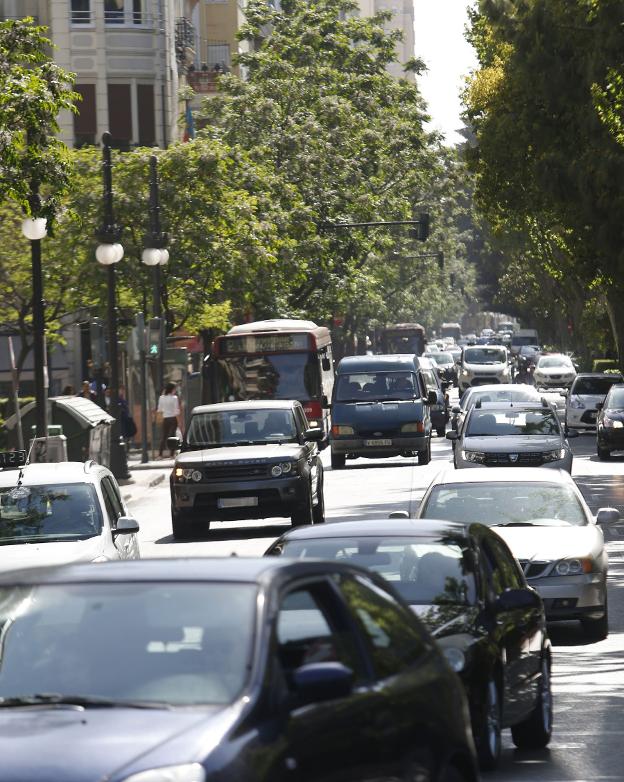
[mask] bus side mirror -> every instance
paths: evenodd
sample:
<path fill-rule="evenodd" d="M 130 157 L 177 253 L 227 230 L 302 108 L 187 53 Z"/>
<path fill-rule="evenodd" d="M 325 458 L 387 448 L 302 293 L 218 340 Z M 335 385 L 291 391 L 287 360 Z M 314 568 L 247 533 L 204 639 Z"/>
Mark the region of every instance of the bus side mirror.
<path fill-rule="evenodd" d="M 331 362 L 329 358 L 325 356 L 325 357 L 322 358 L 321 362 L 322 370 L 325 371 L 330 371 L 331 369 Z"/>

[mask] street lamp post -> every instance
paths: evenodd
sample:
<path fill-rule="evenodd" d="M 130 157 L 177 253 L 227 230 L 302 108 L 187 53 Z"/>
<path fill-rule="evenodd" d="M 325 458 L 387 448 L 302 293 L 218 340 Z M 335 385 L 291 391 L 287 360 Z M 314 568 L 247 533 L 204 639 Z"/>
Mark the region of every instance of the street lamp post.
<path fill-rule="evenodd" d="M 162 308 L 161 303 L 162 285 L 161 268 L 169 261 L 169 253 L 166 248 L 169 240 L 168 235 L 161 231 L 158 170 L 158 158 L 153 154 L 150 158 L 150 181 L 149 203 L 150 229 L 145 238 L 145 248 L 142 254 L 142 262 L 153 269 L 153 317 L 159 319 L 159 348 L 157 358 L 157 368 L 156 377 L 157 393 L 161 392 L 164 385 L 164 365 L 165 333 L 162 318 Z"/>
<path fill-rule="evenodd" d="M 41 240 L 47 235 L 47 227 L 45 218 L 35 216 L 40 206 L 40 200 L 37 187 L 33 185 L 30 205 L 33 216 L 25 219 L 21 226 L 23 235 L 30 241 L 31 249 L 32 283 L 33 287 L 32 302 L 33 324 L 34 372 L 36 408 L 36 438 L 47 438 L 47 400 L 45 370 L 45 315 L 43 293 L 41 258 Z"/>
<path fill-rule="evenodd" d="M 107 309 L 110 376 L 110 406 L 109 411 L 115 420 L 112 425 L 110 455 L 110 468 L 116 478 L 129 478 L 125 446 L 121 438 L 120 423 L 117 330 L 116 286 L 115 264 L 123 258 L 124 251 L 120 241 L 123 228 L 115 222 L 113 205 L 111 147 L 111 134 L 106 132 L 102 135 L 103 151 L 102 163 L 103 183 L 103 222 L 97 233 L 99 244 L 96 250 L 96 259 L 102 265 L 107 267 Z"/>

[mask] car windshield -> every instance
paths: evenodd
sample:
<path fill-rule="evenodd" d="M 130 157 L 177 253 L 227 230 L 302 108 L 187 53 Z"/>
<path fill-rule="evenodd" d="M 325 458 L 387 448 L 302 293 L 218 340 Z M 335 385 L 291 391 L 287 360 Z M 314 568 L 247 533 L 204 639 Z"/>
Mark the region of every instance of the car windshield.
<path fill-rule="evenodd" d="M 341 374 L 338 378 L 335 400 L 339 402 L 370 401 L 389 399 L 402 400 L 413 399 L 416 395 L 416 379 L 413 373 L 402 371 L 389 372 Z"/>
<path fill-rule="evenodd" d="M 624 410 L 624 388 L 615 388 L 610 391 L 609 397 L 605 404 L 605 409 L 616 410 Z"/>
<path fill-rule="evenodd" d="M 503 349 L 483 347 L 477 348 L 469 348 L 464 351 L 464 360 L 466 363 L 485 364 L 505 363 L 506 359 L 506 351 Z"/>
<path fill-rule="evenodd" d="M 505 525 L 525 525 L 585 526 L 588 522 L 583 508 L 572 487 L 554 483 L 508 482 L 486 482 L 435 485 L 421 510 L 421 517 L 466 523 L 478 522 L 488 526 Z"/>
<path fill-rule="evenodd" d="M 588 395 L 605 396 L 608 392 L 612 385 L 623 382 L 621 376 L 614 375 L 613 377 L 578 377 L 571 390 L 571 395 Z"/>
<path fill-rule="evenodd" d="M 239 410 L 207 412 L 197 413 L 192 416 L 187 435 L 188 445 L 210 447 L 251 443 L 264 444 L 274 442 L 296 442 L 296 427 L 292 410 L 261 409 L 245 410 Z"/>
<path fill-rule="evenodd" d="M 530 386 L 526 386 L 526 388 L 510 389 L 471 389 L 466 396 L 466 400 L 462 400 L 462 405 L 463 409 L 470 409 L 479 399 L 482 403 L 497 402 L 507 402 L 538 401 L 540 396 L 536 390 Z"/>
<path fill-rule="evenodd" d="M 318 558 L 344 561 L 365 567 L 379 574 L 391 583 L 409 604 L 438 604 L 449 603 L 465 605 L 474 605 L 476 593 L 474 575 L 468 564 L 469 558 L 465 556 L 465 549 L 461 542 L 454 538 L 426 537 L 358 537 L 284 541 L 282 555 L 295 558 Z"/>
<path fill-rule="evenodd" d="M 100 508 L 95 488 L 92 484 L 80 483 L 70 483 L 39 486 L 16 486 L 0 488 L 0 545 L 35 541 L 39 542 L 84 539 L 100 534 L 102 527 Z"/>
<path fill-rule="evenodd" d="M 569 358 L 562 356 L 544 356 L 539 359 L 537 366 L 538 369 L 547 368 L 554 368 L 558 367 L 568 369 L 572 369 L 572 364 Z"/>
<path fill-rule="evenodd" d="M 256 585 L 208 583 L 88 583 L 7 587 L 0 589 L 0 698 L 19 698 L 41 693 L 101 698 L 124 702 L 154 702 L 176 705 L 232 703 L 244 686 L 248 675 L 253 636 L 256 595 Z"/>
<path fill-rule="evenodd" d="M 437 363 L 438 365 L 442 365 L 449 364 L 453 363 L 453 358 L 451 354 L 447 352 L 439 352 L 431 355 L 431 359 Z"/>
<path fill-rule="evenodd" d="M 560 427 L 556 415 L 549 409 L 539 409 L 528 411 L 510 409 L 506 410 L 480 410 L 473 407 L 466 431 L 466 436 L 471 437 L 490 436 L 545 435 L 560 435 Z"/>

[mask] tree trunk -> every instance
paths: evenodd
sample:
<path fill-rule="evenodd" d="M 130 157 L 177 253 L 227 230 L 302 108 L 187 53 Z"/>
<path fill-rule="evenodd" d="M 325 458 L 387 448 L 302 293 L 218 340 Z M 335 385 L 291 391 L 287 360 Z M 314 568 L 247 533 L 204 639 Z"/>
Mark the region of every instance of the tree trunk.
<path fill-rule="evenodd" d="M 620 368 L 624 369 L 624 292 L 621 288 L 611 285 L 606 292 L 606 305 L 617 351 Z"/>

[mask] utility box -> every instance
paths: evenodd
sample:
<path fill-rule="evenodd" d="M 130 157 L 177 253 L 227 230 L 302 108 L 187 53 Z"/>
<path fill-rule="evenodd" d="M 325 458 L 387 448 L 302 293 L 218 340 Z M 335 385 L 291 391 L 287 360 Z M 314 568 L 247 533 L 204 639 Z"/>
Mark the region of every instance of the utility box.
<path fill-rule="evenodd" d="M 61 434 L 50 435 L 46 438 L 35 438 L 29 443 L 30 463 L 56 463 L 68 461 L 67 444 L 67 439 L 65 435 Z"/>

